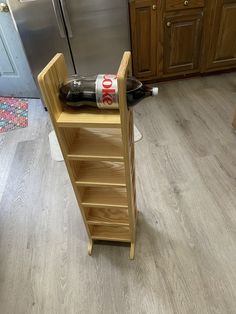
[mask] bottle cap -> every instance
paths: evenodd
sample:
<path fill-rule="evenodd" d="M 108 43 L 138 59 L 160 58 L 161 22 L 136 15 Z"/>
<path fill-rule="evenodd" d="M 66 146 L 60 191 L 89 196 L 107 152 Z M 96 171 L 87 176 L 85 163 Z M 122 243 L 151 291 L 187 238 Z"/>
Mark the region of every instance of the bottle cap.
<path fill-rule="evenodd" d="M 153 87 L 152 90 L 152 94 L 153 96 L 157 96 L 158 94 L 158 87 Z"/>

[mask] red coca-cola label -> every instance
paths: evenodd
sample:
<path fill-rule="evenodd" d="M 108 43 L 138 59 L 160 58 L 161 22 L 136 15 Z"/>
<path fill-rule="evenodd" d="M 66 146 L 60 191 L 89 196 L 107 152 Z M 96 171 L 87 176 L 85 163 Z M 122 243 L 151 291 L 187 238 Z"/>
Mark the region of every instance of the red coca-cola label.
<path fill-rule="evenodd" d="M 119 108 L 118 103 L 118 88 L 117 77 L 116 75 L 108 74 L 101 74 L 97 76 L 96 83 L 96 96 L 97 106 L 102 109 L 117 109 Z"/>

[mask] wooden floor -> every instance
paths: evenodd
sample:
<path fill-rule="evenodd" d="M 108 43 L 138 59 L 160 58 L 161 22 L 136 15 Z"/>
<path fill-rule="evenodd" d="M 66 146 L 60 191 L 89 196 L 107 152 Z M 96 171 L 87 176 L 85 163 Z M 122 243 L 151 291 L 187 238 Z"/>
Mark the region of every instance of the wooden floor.
<path fill-rule="evenodd" d="M 236 107 L 236 73 L 159 84 L 160 90 L 158 99 L 147 99 L 135 109 L 136 124 L 144 136 L 136 145 L 137 195 L 139 211 L 136 256 L 134 261 L 128 260 L 129 248 L 124 246 L 95 245 L 93 257 L 87 256 L 87 237 L 69 180 L 64 163 L 51 161 L 48 138 L 51 127 L 48 116 L 36 100 L 30 100 L 29 127 L 0 135 L 0 314 L 78 314 L 131 314 L 177 314 L 203 314 L 207 313 L 222 314 L 236 314 L 236 135 L 230 127 Z"/>

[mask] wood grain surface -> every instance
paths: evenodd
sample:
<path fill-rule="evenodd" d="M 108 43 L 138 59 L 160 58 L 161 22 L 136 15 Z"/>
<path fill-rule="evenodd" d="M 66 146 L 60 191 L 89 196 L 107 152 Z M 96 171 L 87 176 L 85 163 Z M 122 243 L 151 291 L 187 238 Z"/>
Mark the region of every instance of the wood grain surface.
<path fill-rule="evenodd" d="M 236 68 L 236 47 L 235 43 L 236 33 L 236 4 L 235 0 L 170 0 L 163 1 L 151 0 L 131 0 L 129 5 L 130 9 L 131 43 L 132 41 L 133 65 L 134 75 L 144 81 L 166 80 L 169 78 L 183 78 L 190 75 L 194 75 L 216 71 L 232 70 Z"/>
<path fill-rule="evenodd" d="M 92 226 L 88 226 L 91 227 L 91 235 L 93 240 L 98 240 L 113 241 L 130 242 L 130 227 L 112 226 L 98 225 L 94 225 Z"/>
<path fill-rule="evenodd" d="M 29 100 L 29 127 L 0 135 L 0 312 L 4 314 L 116 314 L 234 314 L 236 307 L 236 151 L 236 136 L 231 126 L 233 116 L 236 109 L 235 98 L 236 76 L 232 73 L 221 75 L 159 84 L 160 91 L 157 99 L 147 99 L 135 108 L 135 123 L 143 135 L 143 139 L 136 146 L 137 201 L 139 210 L 136 253 L 135 260 L 131 262 L 127 259 L 127 246 L 95 245 L 92 258 L 87 255 L 87 236 L 64 163 L 52 161 L 48 141 L 48 133 L 52 130 L 48 116 L 37 100 Z"/>
<path fill-rule="evenodd" d="M 110 209 L 112 208 L 98 208 L 100 209 L 94 208 L 88 208 L 87 211 L 87 218 L 88 224 L 94 225 L 98 224 L 101 225 L 105 225 L 122 226 L 129 226 L 128 217 L 128 210 L 124 209 L 116 208 Z"/>
<path fill-rule="evenodd" d="M 130 16 L 131 30 L 132 52 L 134 61 L 133 66 L 136 77 L 148 78 L 157 75 L 157 42 L 158 38 L 156 30 L 159 16 L 157 16 L 156 10 L 157 4 L 157 0 L 143 0 L 139 1 L 130 1 Z"/>
<path fill-rule="evenodd" d="M 70 161 L 70 163 L 74 173 L 74 177 L 77 185 L 86 186 L 121 186 L 125 187 L 125 175 L 124 170 L 123 163 L 119 162 L 89 161 L 81 161 L 80 163 L 76 161 Z"/>
<path fill-rule="evenodd" d="M 78 112 L 78 108 L 67 108 L 65 107 L 61 113 L 57 121 L 58 125 L 64 127 L 92 127 L 95 122 L 98 126 L 103 127 L 110 127 L 119 128 L 120 126 L 120 116 L 118 111 L 116 110 L 103 110 L 100 112 L 97 111 L 96 108 L 89 108 L 83 109 L 83 106 Z"/>
<path fill-rule="evenodd" d="M 75 137 L 72 143 L 68 149 L 68 154 L 69 158 L 72 158 L 78 156 L 82 158 L 86 156 L 86 158 L 97 159 L 104 160 L 105 158 L 110 159 L 108 158 L 114 159 L 123 160 L 122 140 L 121 133 L 121 129 L 98 129 L 78 129 L 76 132 L 76 129 L 72 129 Z M 64 128 L 65 132 L 68 131 Z"/>
<path fill-rule="evenodd" d="M 164 68 L 163 70 L 165 74 L 171 73 L 175 73 L 177 74 L 185 71 L 192 72 L 199 72 L 199 59 L 201 40 L 202 18 L 201 11 L 194 11 L 194 13 L 186 15 L 182 14 L 177 16 L 176 13 L 167 16 L 164 21 L 164 64 Z"/>
<path fill-rule="evenodd" d="M 102 207 L 109 207 L 107 206 L 114 208 L 118 207 L 127 208 L 127 195 L 126 188 L 120 188 L 90 187 L 86 187 L 84 190 L 83 196 L 81 196 L 83 206 Z"/>
<path fill-rule="evenodd" d="M 203 7 L 204 5 L 204 0 L 187 0 L 187 2 L 184 0 L 166 0 L 166 10 L 181 10 L 194 8 Z"/>

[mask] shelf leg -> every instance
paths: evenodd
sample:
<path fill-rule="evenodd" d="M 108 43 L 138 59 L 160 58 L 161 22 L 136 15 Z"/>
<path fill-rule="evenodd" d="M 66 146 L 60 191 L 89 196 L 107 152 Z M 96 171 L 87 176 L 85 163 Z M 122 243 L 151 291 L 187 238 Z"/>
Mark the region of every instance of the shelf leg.
<path fill-rule="evenodd" d="M 130 259 L 133 260 L 134 259 L 135 249 L 135 243 L 131 242 L 130 251 Z"/>
<path fill-rule="evenodd" d="M 92 255 L 93 245 L 93 240 L 89 240 L 88 247 L 88 255 L 91 256 Z"/>

